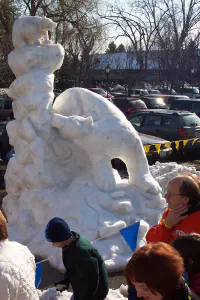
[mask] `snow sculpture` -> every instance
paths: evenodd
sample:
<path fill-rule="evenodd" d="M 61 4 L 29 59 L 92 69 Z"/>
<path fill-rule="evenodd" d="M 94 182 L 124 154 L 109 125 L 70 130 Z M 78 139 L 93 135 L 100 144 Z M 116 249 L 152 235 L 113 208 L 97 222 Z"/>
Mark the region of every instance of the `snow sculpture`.
<path fill-rule="evenodd" d="M 111 163 L 111 159 L 117 157 L 123 160 L 126 164 L 129 176 L 129 183 L 136 186 L 142 190 L 155 194 L 160 193 L 161 189 L 150 173 L 144 150 L 140 139 L 137 133 L 133 127 L 122 112 L 117 109 L 114 105 L 100 96 L 88 90 L 77 88 L 72 88 L 61 94 L 55 101 L 54 110 L 60 114 L 54 114 L 52 118 L 52 125 L 59 129 L 60 135 L 67 139 L 69 138 L 82 149 L 87 152 L 93 165 L 94 177 L 100 189 L 107 191 L 115 189 L 115 179 L 112 170 Z"/>
<path fill-rule="evenodd" d="M 142 242 L 149 225 L 155 224 L 158 220 L 165 203 L 160 193 L 160 186 L 151 176 L 143 148 L 137 133 L 119 110 L 112 104 L 105 99 L 87 90 L 79 88 L 73 88 L 66 91 L 57 98 L 52 109 L 52 103 L 54 98 L 53 89 L 54 76 L 53 72 L 61 67 L 64 56 L 64 50 L 61 45 L 52 43 L 48 38 L 47 31 L 57 25 L 47 18 L 33 17 L 22 17 L 14 23 L 13 34 L 13 43 L 15 48 L 8 57 L 8 62 L 16 78 L 9 88 L 9 95 L 13 100 L 13 108 L 15 119 L 7 125 L 10 142 L 15 148 L 16 156 L 10 160 L 5 177 L 8 195 L 3 199 L 3 207 L 8 217 L 9 229 L 9 234 L 13 239 L 25 244 L 36 254 L 43 256 L 54 255 L 52 263 L 62 268 L 60 257 L 50 244 L 44 241 L 44 228 L 51 217 L 58 216 L 64 219 L 68 222 L 72 229 L 79 232 L 91 241 L 97 240 L 96 245 L 103 255 L 107 265 L 110 270 L 118 269 L 124 266 L 130 254 L 130 250 L 120 236 L 118 230 L 127 226 L 138 220 L 144 219 L 139 235 L 140 237 L 139 246 Z M 121 179 L 117 171 L 112 169 L 110 161 L 114 157 L 119 157 L 126 163 L 129 174 L 129 181 Z"/>

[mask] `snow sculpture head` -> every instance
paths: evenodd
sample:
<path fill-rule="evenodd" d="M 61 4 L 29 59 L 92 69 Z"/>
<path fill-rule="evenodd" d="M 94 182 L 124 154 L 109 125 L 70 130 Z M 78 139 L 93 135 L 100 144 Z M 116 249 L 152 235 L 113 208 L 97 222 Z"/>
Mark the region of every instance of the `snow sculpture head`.
<path fill-rule="evenodd" d="M 52 41 L 50 41 L 48 35 L 48 31 L 51 30 L 56 27 L 56 23 L 55 23 L 50 19 L 43 17 L 33 16 L 35 17 L 29 16 L 25 17 L 20 18 L 14 23 L 12 35 L 12 41 L 15 48 L 19 48 L 23 47 L 27 45 L 46 44 L 52 44 Z"/>

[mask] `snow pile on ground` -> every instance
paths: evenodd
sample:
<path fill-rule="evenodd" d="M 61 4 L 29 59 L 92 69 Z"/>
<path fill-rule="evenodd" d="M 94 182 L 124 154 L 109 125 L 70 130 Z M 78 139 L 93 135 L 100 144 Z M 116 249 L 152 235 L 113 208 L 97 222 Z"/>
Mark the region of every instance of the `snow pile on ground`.
<path fill-rule="evenodd" d="M 150 171 L 154 178 L 155 178 L 162 188 L 162 193 L 164 197 L 165 194 L 167 189 L 167 185 L 170 180 L 174 177 L 178 175 L 183 173 L 190 172 L 200 176 L 200 171 L 196 171 L 195 167 L 186 166 L 184 165 L 180 165 L 175 162 L 164 163 L 156 162 L 156 164 L 151 166 L 150 167 Z"/>
<path fill-rule="evenodd" d="M 56 291 L 55 288 L 51 288 L 51 289 L 46 290 L 48 291 L 41 292 L 40 300 L 70 300 L 72 293 L 65 291 L 61 293 Z M 119 299 L 123 300 L 127 299 L 120 293 L 120 289 L 114 290 L 110 289 L 108 294 L 105 300 L 114 300 Z"/>

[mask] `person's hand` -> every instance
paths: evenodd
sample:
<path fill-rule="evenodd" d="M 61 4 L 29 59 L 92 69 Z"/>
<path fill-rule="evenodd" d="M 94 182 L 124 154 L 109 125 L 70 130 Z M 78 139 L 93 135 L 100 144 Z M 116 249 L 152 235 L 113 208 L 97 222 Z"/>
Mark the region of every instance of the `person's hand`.
<path fill-rule="evenodd" d="M 188 207 L 184 205 L 180 205 L 175 208 L 170 210 L 166 218 L 165 217 L 165 222 L 167 226 L 172 227 L 179 223 L 182 219 L 183 220 L 189 216 L 185 215 L 184 216 L 182 215 L 188 211 Z"/>

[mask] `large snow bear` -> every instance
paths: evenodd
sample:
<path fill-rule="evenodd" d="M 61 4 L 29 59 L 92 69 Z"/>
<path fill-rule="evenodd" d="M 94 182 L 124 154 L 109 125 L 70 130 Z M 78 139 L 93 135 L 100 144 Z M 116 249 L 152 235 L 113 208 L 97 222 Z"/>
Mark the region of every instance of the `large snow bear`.
<path fill-rule="evenodd" d="M 148 164 L 142 144 L 138 134 L 122 112 L 106 99 L 101 96 L 83 88 L 71 88 L 62 93 L 56 100 L 53 107 L 54 111 L 52 118 L 52 126 L 57 128 L 60 134 L 63 138 L 70 139 L 81 148 L 87 152 L 92 163 L 94 176 L 96 183 L 101 190 L 108 191 L 113 190 L 116 184 L 111 165 L 111 159 L 115 158 L 119 158 L 126 163 L 129 176 L 129 183 L 139 188 L 144 191 L 154 194 L 160 193 L 161 189 L 159 185 L 153 178 L 149 170 Z"/>

